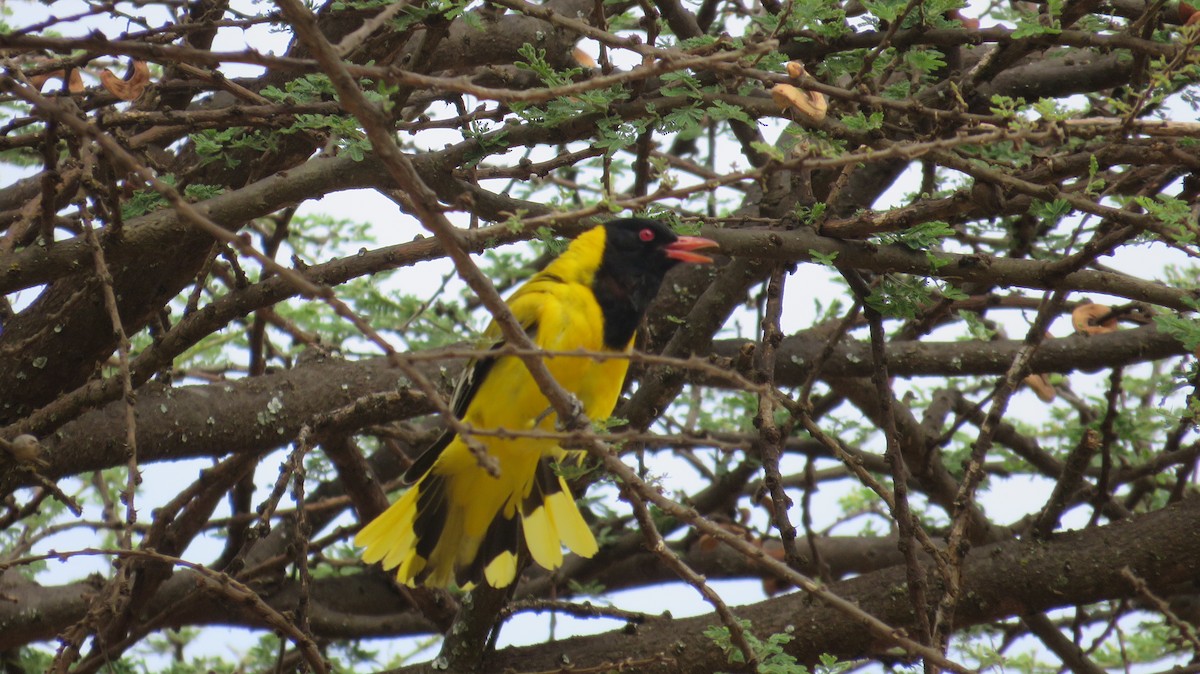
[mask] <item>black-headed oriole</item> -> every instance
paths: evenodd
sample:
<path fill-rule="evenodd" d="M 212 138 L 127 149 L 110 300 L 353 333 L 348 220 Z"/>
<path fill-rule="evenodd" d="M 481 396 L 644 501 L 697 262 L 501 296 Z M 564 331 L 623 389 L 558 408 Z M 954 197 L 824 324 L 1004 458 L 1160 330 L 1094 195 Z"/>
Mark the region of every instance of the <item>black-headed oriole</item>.
<path fill-rule="evenodd" d="M 563 563 L 562 546 L 586 558 L 599 550 L 565 483 L 552 466 L 566 454 L 552 438 L 473 436 L 499 464 L 499 477 L 492 477 L 478 462 L 462 439 L 450 430 L 418 458 L 404 475 L 413 485 L 390 508 L 360 531 L 355 540 L 368 564 L 379 561 L 405 584 L 430 586 L 467 585 L 483 580 L 495 587 L 505 587 L 516 579 L 519 541 L 523 538 L 533 560 L 551 571 Z M 717 245 L 709 239 L 677 235 L 659 221 L 637 218 L 611 220 L 578 236 L 560 256 L 520 287 L 506 302 L 535 345 L 547 351 L 630 352 L 637 328 L 667 271 L 680 262 L 709 263 L 711 259 L 694 251 Z M 557 417 L 520 358 L 511 355 L 479 358 L 469 364 L 452 406 L 455 414 L 473 429 L 554 430 Z M 590 419 L 604 419 L 614 410 L 630 361 L 559 355 L 544 358 L 548 369 L 561 385 L 576 396 Z M 489 339 L 502 339 L 495 322 L 484 332 Z"/>

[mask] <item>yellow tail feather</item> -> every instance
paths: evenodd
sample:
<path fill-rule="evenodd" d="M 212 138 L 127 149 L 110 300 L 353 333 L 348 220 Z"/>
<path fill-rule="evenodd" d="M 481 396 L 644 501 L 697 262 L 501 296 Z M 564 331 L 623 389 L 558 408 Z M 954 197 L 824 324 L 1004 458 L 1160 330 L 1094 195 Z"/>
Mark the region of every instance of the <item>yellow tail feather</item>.
<path fill-rule="evenodd" d="M 555 569 L 562 565 L 562 554 L 558 531 L 554 521 L 552 512 L 543 503 L 531 512 L 522 516 L 525 540 L 533 560 L 547 569 Z"/>
<path fill-rule="evenodd" d="M 363 528 L 355 538 L 355 544 L 366 548 L 362 556 L 367 563 L 380 562 L 385 570 L 395 569 L 399 581 L 407 585 L 446 586 L 457 581 L 461 586 L 482 579 L 496 588 L 512 584 L 517 575 L 518 544 L 523 537 L 534 561 L 552 571 L 563 564 L 563 545 L 580 556 L 591 557 L 599 548 L 562 478 L 551 471 L 550 464 L 539 461 L 533 466 L 503 465 L 500 477 L 489 476 L 468 454 L 469 461 L 441 460 L 386 511 Z M 443 457 L 461 458 L 457 451 L 448 451 Z"/>
<path fill-rule="evenodd" d="M 557 527 L 558 539 L 570 550 L 581 557 L 590 558 L 598 552 L 598 545 L 588 525 L 582 516 L 563 478 L 559 476 L 561 491 L 551 495 L 546 499 L 545 506 L 551 513 Z"/>
<path fill-rule="evenodd" d="M 383 513 L 359 531 L 354 540 L 355 546 L 367 548 L 363 553 L 363 559 L 368 563 L 374 563 L 383 560 L 391 553 L 402 550 L 412 544 L 403 540 L 403 534 L 408 533 L 411 537 L 412 518 L 417 493 L 414 487 L 393 504 Z M 396 565 L 399 561 L 387 560 L 384 568 L 390 568 Z"/>

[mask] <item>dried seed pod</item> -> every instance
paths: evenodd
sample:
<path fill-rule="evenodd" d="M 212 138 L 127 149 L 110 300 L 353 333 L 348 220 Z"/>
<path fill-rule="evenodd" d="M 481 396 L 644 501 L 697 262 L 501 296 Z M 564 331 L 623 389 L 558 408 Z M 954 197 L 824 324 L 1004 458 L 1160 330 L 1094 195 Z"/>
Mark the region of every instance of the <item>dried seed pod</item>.
<path fill-rule="evenodd" d="M 143 61 L 136 60 L 131 63 L 131 73 L 128 79 L 121 79 L 108 70 L 101 72 L 100 79 L 104 87 L 115 96 L 125 101 L 134 101 L 142 95 L 150 81 L 150 72 L 147 64 Z"/>
<path fill-rule="evenodd" d="M 1094 334 L 1103 334 L 1113 332 L 1118 329 L 1118 321 L 1112 314 L 1112 309 L 1106 305 L 1098 304 L 1084 304 L 1077 307 L 1072 313 L 1072 325 L 1077 333 Z M 1098 323 L 1095 321 L 1105 319 Z"/>
<path fill-rule="evenodd" d="M 1033 390 L 1040 400 L 1047 403 L 1055 401 L 1056 396 L 1056 390 L 1042 374 L 1031 374 L 1024 379 L 1024 383 Z"/>
<path fill-rule="evenodd" d="M 775 502 L 768 490 L 764 488 L 760 488 L 754 496 L 757 504 L 765 510 L 772 519 L 776 516 Z"/>
<path fill-rule="evenodd" d="M 589 54 L 576 46 L 572 52 L 573 58 L 578 65 L 588 68 L 596 68 L 598 64 L 594 58 Z"/>
<path fill-rule="evenodd" d="M 793 109 L 799 112 L 811 123 L 819 123 L 826 117 L 828 102 L 824 95 L 817 92 L 806 91 L 787 84 L 777 84 L 771 90 L 771 94 L 775 102 L 784 110 Z"/>
<path fill-rule="evenodd" d="M 946 13 L 947 18 L 959 21 L 965 29 L 976 30 L 980 28 L 980 23 L 979 19 L 963 16 L 959 10 L 953 9 Z"/>
<path fill-rule="evenodd" d="M 788 589 L 790 585 L 772 576 L 762 578 L 762 589 L 764 594 L 768 597 L 772 597 Z"/>
<path fill-rule="evenodd" d="M 716 549 L 720 544 L 720 539 L 706 533 L 700 535 L 695 544 L 698 549 L 703 552 L 710 552 Z M 735 523 L 719 521 L 715 523 L 721 528 L 748 541 L 753 541 L 748 531 L 743 527 Z"/>
<path fill-rule="evenodd" d="M 1180 11 L 1180 19 L 1183 25 L 1192 25 L 1200 20 L 1200 13 L 1196 12 L 1196 8 L 1186 2 L 1180 2 L 1180 7 L 1178 7 L 1178 11 Z"/>
<path fill-rule="evenodd" d="M 772 576 L 764 576 L 761 581 L 764 594 L 768 596 L 774 596 L 790 588 L 791 584 Z M 780 562 L 786 562 L 786 557 L 784 549 L 780 542 L 772 539 L 757 542 L 759 548 L 769 556 Z"/>
<path fill-rule="evenodd" d="M 82 93 L 85 89 L 82 78 L 78 69 L 73 68 L 68 71 L 62 69 L 28 77 L 32 85 L 40 91 L 45 82 L 51 79 L 59 79 L 66 81 L 68 92 L 75 94 Z"/>

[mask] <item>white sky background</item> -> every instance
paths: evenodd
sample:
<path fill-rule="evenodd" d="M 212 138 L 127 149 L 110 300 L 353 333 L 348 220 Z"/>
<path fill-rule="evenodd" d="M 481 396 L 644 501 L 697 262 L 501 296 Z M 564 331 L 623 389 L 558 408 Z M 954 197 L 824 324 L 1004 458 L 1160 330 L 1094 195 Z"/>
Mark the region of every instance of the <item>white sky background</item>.
<path fill-rule="evenodd" d="M 386 198 L 368 189 L 333 194 L 301 205 L 301 213 L 325 212 L 339 218 L 370 222 L 379 246 L 405 242 L 427 232 Z M 844 293 L 829 270 L 814 264 L 801 264 L 789 279 L 785 290 L 784 331 L 788 334 L 810 325 L 817 316 L 814 299 L 839 297 Z M 992 478 L 989 489 L 978 494 L 981 505 L 999 522 L 1011 522 L 1040 509 L 1049 492 L 1052 480 L 1024 477 L 1008 479 Z M 615 593 L 606 597 L 622 609 L 655 613 L 668 609 L 677 617 L 712 611 L 689 586 L 681 585 Z M 173 497 L 177 489 L 193 481 L 198 471 L 211 465 L 204 460 L 145 466 L 145 493 L 137 499 L 143 514 Z M 1145 277 L 1159 277 L 1164 264 L 1186 264 L 1186 258 L 1161 244 L 1123 252 L 1105 262 L 1114 268 Z M 237 629 L 211 628 L 187 649 L 189 657 L 243 653 L 258 641 L 258 633 Z M 284 52 L 286 36 L 262 26 L 245 31 L 222 28 L 213 47 L 217 51 L 238 51 L 251 44 L 261 51 Z M 543 642 L 549 630 L 549 617 L 525 614 L 512 619 L 502 631 L 501 645 Z M 436 288 L 451 265 L 445 261 L 435 261 L 400 270 L 388 281 L 398 288 Z M 84 11 L 83 5 L 72 0 L 62 0 L 50 7 L 12 2 L 9 22 L 20 27 L 54 14 L 61 17 Z M 654 471 L 664 476 L 668 489 L 686 491 L 702 483 L 692 467 L 680 460 L 660 459 L 651 464 Z M 763 599 L 759 581 L 722 581 L 712 583 L 727 602 L 736 605 Z M 109 567 L 106 559 L 75 559 L 57 569 L 52 565 L 47 582 L 62 582 L 95 571 L 106 573 Z M 1024 389 L 1015 396 L 1009 413 L 1033 423 L 1048 418 L 1048 407 Z M 557 616 L 557 636 L 603 632 L 619 627 L 619 622 L 607 620 L 579 620 Z M 910 170 L 876 205 L 877 209 L 903 203 L 919 182 L 919 174 Z M 258 483 L 264 487 L 254 502 L 262 502 L 286 453 L 278 451 L 259 466 Z M 196 561 L 208 561 L 221 552 L 222 541 L 200 538 L 184 555 Z M 858 488 L 857 482 L 846 480 L 821 486 L 820 499 L 829 504 L 841 492 Z M 1009 338 L 1022 338 L 1032 317 L 1007 311 Z M 429 148 L 462 138 L 453 131 L 423 132 L 419 140 Z M 1069 378 L 1076 393 L 1105 385 L 1105 377 L 1075 374 Z M 38 549 L 73 549 L 98 543 L 76 537 L 52 539 Z M 716 160 L 717 171 L 742 162 L 740 148 L 730 143 Z M 390 654 L 411 651 L 411 639 L 388 643 L 378 640 L 367 644 Z M 747 310 L 736 317 L 742 336 L 753 338 L 756 318 Z M 839 513 L 833 510 L 812 512 L 816 530 L 832 525 Z M 136 26 L 97 20 L 92 22 L 112 37 L 123 30 L 137 30 Z M 246 66 L 231 66 L 223 70 L 231 77 L 256 75 L 262 69 Z M 0 165 L 0 185 L 36 170 L 22 172 Z M 1064 528 L 1085 524 L 1085 513 L 1073 512 L 1063 518 Z M 640 58 L 613 52 L 614 61 L 622 68 L 640 62 Z M 783 128 L 779 122 L 762 125 L 767 141 L 773 140 Z M 1055 336 L 1067 336 L 1072 328 L 1061 319 L 1050 329 Z M 463 286 L 456 279 L 443 298 L 459 297 Z M 34 291 L 26 291 L 14 299 L 18 305 L 31 301 Z M 854 533 L 862 523 L 857 519 L 839 533 Z M 800 522 L 799 504 L 791 514 L 792 522 Z M 802 461 L 795 459 L 783 469 L 798 469 Z M 330 250 L 329 258 L 354 252 Z M 504 164 L 503 157 L 490 157 L 489 163 Z M 897 382 L 898 394 L 902 395 L 907 382 Z M 223 504 L 214 517 L 229 514 Z M 98 519 L 95 511 L 84 514 L 86 519 Z M 1090 296 L 1097 302 L 1107 302 L 1104 296 Z M 766 518 L 760 511 L 758 525 L 763 526 Z M 615 507 L 623 513 L 628 507 L 618 503 Z M 141 11 L 121 4 L 127 12 Z M 163 13 L 151 23 L 167 18 Z M 518 152 L 509 153 L 514 163 Z"/>

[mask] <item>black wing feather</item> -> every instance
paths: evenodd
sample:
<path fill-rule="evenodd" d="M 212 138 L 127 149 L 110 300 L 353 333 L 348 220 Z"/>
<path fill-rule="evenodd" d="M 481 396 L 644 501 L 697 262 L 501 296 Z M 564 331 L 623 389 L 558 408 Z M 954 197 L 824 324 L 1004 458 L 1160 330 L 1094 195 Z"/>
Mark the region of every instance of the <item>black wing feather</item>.
<path fill-rule="evenodd" d="M 451 407 L 456 419 L 462 419 L 483 382 L 496 362 L 496 356 L 487 356 L 475 360 L 464 372 L 456 386 Z M 451 428 L 447 428 L 416 460 L 403 474 L 404 483 L 414 483 L 431 470 L 440 454 L 451 442 L 457 433 Z M 537 328 L 537 323 L 525 326 L 526 333 L 532 337 Z M 492 346 L 490 350 L 495 351 L 503 347 L 507 342 L 499 341 Z"/>
<path fill-rule="evenodd" d="M 484 578 L 484 572 L 487 566 L 498 557 L 504 554 L 516 555 L 520 538 L 520 520 L 515 514 L 510 518 L 506 518 L 502 510 L 490 524 L 474 558 L 468 566 L 456 570 L 456 582 L 461 586 L 471 583 L 480 583 Z"/>
<path fill-rule="evenodd" d="M 477 360 L 466 369 L 456 385 L 451 408 L 456 418 L 461 420 L 483 381 L 496 361 L 495 357 L 485 357 Z M 450 444 L 456 434 L 453 428 L 447 428 L 417 459 L 404 473 L 403 480 L 407 483 L 416 482 L 431 469 L 443 450 Z M 502 346 L 504 342 L 499 342 L 491 348 L 495 350 Z"/>

